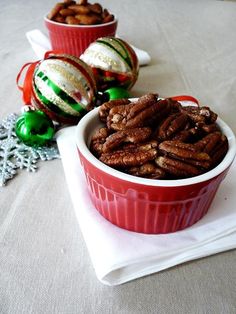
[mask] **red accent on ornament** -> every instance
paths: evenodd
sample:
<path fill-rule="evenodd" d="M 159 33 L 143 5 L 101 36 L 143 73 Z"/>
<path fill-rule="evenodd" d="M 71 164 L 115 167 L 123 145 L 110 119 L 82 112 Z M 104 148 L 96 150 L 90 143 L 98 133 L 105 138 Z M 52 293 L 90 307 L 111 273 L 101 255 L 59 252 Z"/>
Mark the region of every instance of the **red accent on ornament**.
<path fill-rule="evenodd" d="M 116 74 L 110 71 L 104 71 L 104 76 L 107 77 L 112 77 L 113 78 Z"/>
<path fill-rule="evenodd" d="M 73 96 L 77 101 L 81 101 L 81 97 L 82 99 L 81 94 L 78 90 L 78 92 L 74 92 L 73 95 Z"/>
<path fill-rule="evenodd" d="M 128 80 L 129 78 L 129 76 L 124 74 L 118 74 L 117 76 L 117 80 L 120 82 L 124 82 Z"/>

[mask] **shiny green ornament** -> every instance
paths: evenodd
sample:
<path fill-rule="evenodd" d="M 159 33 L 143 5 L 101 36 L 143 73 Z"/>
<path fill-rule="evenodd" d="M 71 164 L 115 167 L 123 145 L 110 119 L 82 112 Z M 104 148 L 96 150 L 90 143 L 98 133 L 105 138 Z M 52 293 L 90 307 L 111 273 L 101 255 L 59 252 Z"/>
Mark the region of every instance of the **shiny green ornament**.
<path fill-rule="evenodd" d="M 15 127 L 15 131 L 18 138 L 25 144 L 29 146 L 37 147 L 39 146 L 43 146 L 53 138 L 55 132 L 53 123 L 49 117 L 43 112 L 39 110 L 30 110 L 25 112 L 17 119 Z"/>
<path fill-rule="evenodd" d="M 108 89 L 103 93 L 108 94 L 109 100 L 112 100 L 126 98 L 130 98 L 130 96 L 129 92 L 125 89 L 121 87 L 113 87 Z"/>

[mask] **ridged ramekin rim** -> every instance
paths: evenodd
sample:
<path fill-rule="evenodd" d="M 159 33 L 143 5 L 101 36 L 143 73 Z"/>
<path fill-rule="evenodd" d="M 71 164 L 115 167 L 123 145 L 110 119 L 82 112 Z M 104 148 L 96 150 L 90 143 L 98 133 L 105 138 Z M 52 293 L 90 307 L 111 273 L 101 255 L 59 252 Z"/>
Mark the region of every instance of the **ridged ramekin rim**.
<path fill-rule="evenodd" d="M 72 25 L 60 23 L 53 21 L 47 18 L 47 16 L 45 16 L 44 19 L 44 21 L 51 24 L 55 26 L 61 27 L 65 27 L 69 29 L 72 28 L 83 29 L 88 28 L 86 29 L 91 29 L 95 28 L 96 29 L 112 25 L 118 23 L 118 20 L 115 16 L 113 21 L 107 23 L 91 25 Z"/>

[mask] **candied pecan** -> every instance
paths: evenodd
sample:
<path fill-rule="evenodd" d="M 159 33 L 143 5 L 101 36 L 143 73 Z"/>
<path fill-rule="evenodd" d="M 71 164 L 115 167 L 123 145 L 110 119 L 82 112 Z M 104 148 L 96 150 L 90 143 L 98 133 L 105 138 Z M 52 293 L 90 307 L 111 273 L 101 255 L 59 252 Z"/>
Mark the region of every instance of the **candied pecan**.
<path fill-rule="evenodd" d="M 197 142 L 194 145 L 198 151 L 202 151 L 208 153 L 209 155 L 215 145 L 220 141 L 222 135 L 221 132 L 215 132 L 207 135 Z"/>
<path fill-rule="evenodd" d="M 217 165 L 222 161 L 226 154 L 228 150 L 228 142 L 227 138 L 223 135 L 222 134 L 222 139 L 215 148 L 213 152 L 212 159 L 212 165 L 213 167 Z"/>
<path fill-rule="evenodd" d="M 209 107 L 204 107 L 187 106 L 181 108 L 181 111 L 186 113 L 193 122 L 199 124 L 197 123 L 204 124 L 210 124 L 215 122 L 217 118 L 217 114 L 212 111 L 211 111 Z"/>
<path fill-rule="evenodd" d="M 210 155 L 212 159 L 212 164 L 213 166 L 220 162 L 222 160 L 226 153 L 228 149 L 228 141 L 225 135 L 223 135 L 220 131 L 216 131 L 218 132 L 211 133 L 207 135 L 196 143 L 194 144 L 196 148 Z"/>
<path fill-rule="evenodd" d="M 155 140 L 151 140 L 149 141 L 148 141 L 144 143 L 136 143 L 138 144 L 130 143 L 125 143 L 122 147 L 123 150 L 127 150 L 130 151 L 139 149 L 140 150 L 146 150 L 154 148 L 157 149 L 158 147 L 158 142 Z"/>
<path fill-rule="evenodd" d="M 171 175 L 177 178 L 183 178 L 192 177 L 201 174 L 201 169 L 192 165 L 186 163 L 186 162 L 165 156 L 160 156 L 155 159 L 156 164 L 161 168 Z"/>
<path fill-rule="evenodd" d="M 199 151 L 198 147 L 197 147 L 193 144 L 187 143 L 183 143 L 179 141 L 169 140 L 171 141 L 165 141 L 159 144 L 159 148 L 162 152 L 175 157 L 179 159 L 183 159 L 187 160 L 188 159 L 199 160 L 203 160 L 207 161 L 210 160 L 210 156 L 207 153 Z"/>
<path fill-rule="evenodd" d="M 158 148 L 158 142 L 154 140 L 152 140 L 147 142 L 146 142 L 142 144 L 139 144 L 138 149 L 141 150 L 147 150 L 155 148 Z"/>
<path fill-rule="evenodd" d="M 107 136 L 109 136 L 110 132 L 106 127 L 101 127 L 103 128 L 98 129 L 93 136 L 92 136 L 90 145 L 90 149 L 95 156 L 100 156 L 102 152 L 103 148 L 103 144 L 105 143 Z"/>
<path fill-rule="evenodd" d="M 157 96 L 153 94 L 149 94 L 139 98 L 137 101 L 133 102 L 127 106 L 123 105 L 114 107 L 110 111 L 107 119 L 107 123 L 108 127 L 113 129 L 114 130 L 122 130 L 128 128 L 127 125 L 128 120 L 133 118 L 136 114 L 140 112 L 141 110 L 151 106 L 157 102 Z M 141 125 L 137 124 L 130 127 L 130 128 L 142 126 L 144 126 L 140 124 Z"/>
<path fill-rule="evenodd" d="M 188 125 L 188 117 L 186 114 L 182 113 L 176 113 L 167 117 L 161 124 L 158 130 L 157 134 L 157 138 L 161 140 L 166 140 L 171 139 L 174 135 L 178 134 L 181 130 L 187 129 L 186 128 Z"/>
<path fill-rule="evenodd" d="M 138 127 L 147 126 L 151 126 L 155 123 L 159 122 L 165 117 L 168 115 L 171 109 L 170 102 L 169 104 L 168 100 L 164 99 L 165 100 L 159 100 L 155 102 L 151 105 L 138 112 L 135 116 L 132 116 L 132 112 L 135 108 L 135 106 L 131 108 L 131 115 L 127 116 L 129 117 L 126 124 L 126 128 Z"/>
<path fill-rule="evenodd" d="M 108 114 L 109 114 L 110 109 L 116 106 L 125 105 L 126 105 L 130 103 L 130 100 L 126 99 L 118 99 L 114 100 L 111 100 L 102 104 L 99 108 L 99 117 L 101 121 L 106 122 Z"/>
<path fill-rule="evenodd" d="M 166 173 L 164 170 L 158 167 L 153 163 L 149 162 L 144 164 L 139 167 L 132 167 L 127 170 L 128 173 L 133 175 L 135 176 L 148 178 L 155 179 L 161 179 L 165 177 Z"/>
<path fill-rule="evenodd" d="M 115 106 L 111 108 L 107 117 L 107 127 L 116 131 L 122 130 L 125 129 L 126 119 L 131 107 L 135 106 L 135 102 L 132 102 L 132 103 Z"/>
<path fill-rule="evenodd" d="M 193 127 L 188 129 L 180 131 L 180 132 L 173 136 L 172 140 L 177 140 L 183 142 L 193 143 L 197 141 L 201 137 L 202 133 L 202 130 L 200 128 L 196 127 Z"/>
<path fill-rule="evenodd" d="M 210 160 L 210 156 L 206 153 L 198 151 L 200 150 L 194 144 L 184 143 L 178 141 L 170 140 L 171 141 L 166 141 L 162 142 L 159 146 L 159 149 L 163 152 L 176 157 L 181 158 L 189 159 L 202 160 Z"/>
<path fill-rule="evenodd" d="M 168 115 L 171 109 L 170 101 L 166 100 L 157 100 L 157 95 L 153 94 L 148 94 L 148 95 L 141 97 L 137 101 L 125 106 L 118 106 L 111 109 L 107 119 L 107 123 L 108 127 L 114 130 L 120 130 L 138 127 L 148 126 L 152 126 L 153 122 L 161 121 L 164 117 Z"/>
<path fill-rule="evenodd" d="M 216 131 L 219 131 L 219 128 L 216 123 L 211 123 L 213 124 L 207 124 L 209 125 L 206 124 L 202 125 L 201 128 L 205 133 L 212 133 Z"/>
<path fill-rule="evenodd" d="M 193 144 L 188 143 L 184 143 L 177 141 L 172 140 L 170 141 L 166 141 L 162 142 L 159 146 L 160 151 L 175 159 L 181 160 L 186 163 L 189 164 L 193 165 L 202 169 L 209 169 L 211 165 L 211 160 L 210 156 L 206 153 L 204 152 L 200 152 L 197 147 Z"/>
<path fill-rule="evenodd" d="M 157 147 L 157 142 L 149 142 L 151 143 L 146 143 L 143 145 L 137 146 L 130 149 L 117 150 L 112 152 L 104 153 L 100 156 L 100 161 L 101 161 L 110 166 L 117 168 L 122 168 L 135 166 L 139 166 L 149 161 L 154 159 L 157 155 L 157 149 L 153 147 L 156 145 Z"/>
<path fill-rule="evenodd" d="M 131 119 L 134 117 L 139 113 L 145 109 L 151 106 L 157 102 L 158 98 L 158 94 L 148 94 L 146 95 L 141 97 L 136 101 L 135 106 L 131 109 L 129 113 L 128 112 L 127 120 Z"/>
<path fill-rule="evenodd" d="M 121 145 L 121 144 L 129 142 L 132 143 L 138 143 L 142 142 L 146 140 L 150 137 L 151 133 L 151 129 L 147 127 L 143 128 L 136 128 L 119 131 L 116 132 L 107 137 L 105 142 L 103 145 L 103 153 L 108 152 L 113 150 Z"/>

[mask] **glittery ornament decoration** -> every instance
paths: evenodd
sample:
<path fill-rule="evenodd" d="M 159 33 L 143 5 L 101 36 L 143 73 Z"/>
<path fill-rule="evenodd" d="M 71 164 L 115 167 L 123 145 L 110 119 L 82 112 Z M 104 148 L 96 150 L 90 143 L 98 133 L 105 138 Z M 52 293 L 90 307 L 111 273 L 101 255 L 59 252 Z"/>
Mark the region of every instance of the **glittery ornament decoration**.
<path fill-rule="evenodd" d="M 95 99 L 96 87 L 94 76 L 89 66 L 78 58 L 65 54 L 49 54 L 49 56 L 37 64 L 34 72 L 32 86 L 32 99 L 33 97 L 32 105 L 46 113 L 52 120 L 63 123 L 70 124 L 76 124 L 87 111 L 93 107 Z"/>
<path fill-rule="evenodd" d="M 54 127 L 53 123 L 49 117 L 42 111 L 38 110 L 34 110 L 30 109 L 25 112 L 16 120 L 15 130 L 17 137 L 27 145 L 36 147 L 45 145 L 49 143 L 53 138 L 54 134 Z"/>
<path fill-rule="evenodd" d="M 18 138 L 15 133 L 15 126 L 16 122 L 19 117 L 17 114 L 11 114 L 0 122 L 0 187 L 6 185 L 7 181 L 11 179 L 18 173 L 17 170 L 20 169 L 25 169 L 30 172 L 34 172 L 38 169 L 36 164 L 38 160 L 44 161 L 51 160 L 56 158 L 60 158 L 59 153 L 56 142 L 51 142 L 50 146 L 36 147 L 31 147 L 26 145 L 22 142 Z"/>
<path fill-rule="evenodd" d="M 121 39 L 114 37 L 102 37 L 93 42 L 89 46 L 81 56 L 80 58 L 89 65 L 92 69 L 96 78 L 99 91 L 108 89 L 112 87 L 123 87 L 126 89 L 130 89 L 135 83 L 138 77 L 139 67 L 138 59 L 136 54 L 132 47 L 128 43 Z"/>

